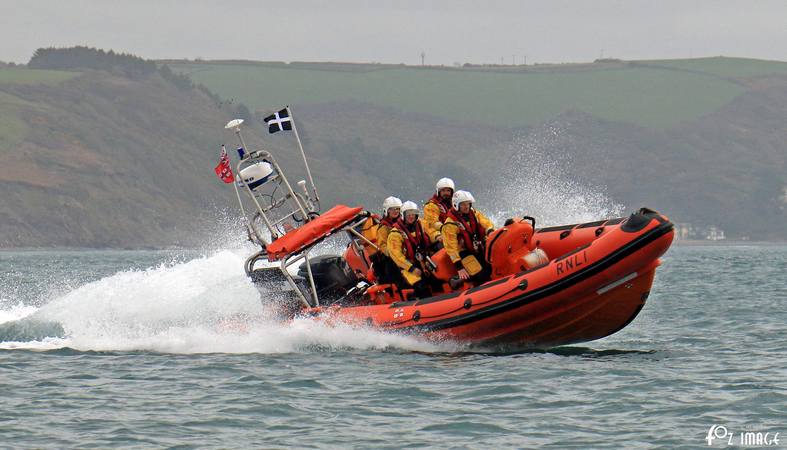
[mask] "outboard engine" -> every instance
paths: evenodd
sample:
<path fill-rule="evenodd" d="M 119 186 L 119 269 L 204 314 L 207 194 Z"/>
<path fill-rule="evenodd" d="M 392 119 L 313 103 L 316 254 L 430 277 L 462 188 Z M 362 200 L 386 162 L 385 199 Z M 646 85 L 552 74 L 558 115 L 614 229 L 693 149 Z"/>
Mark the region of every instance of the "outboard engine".
<path fill-rule="evenodd" d="M 538 248 L 533 238 L 535 231 L 535 219 L 526 216 L 519 220 L 508 219 L 504 227 L 494 231 L 487 239 L 486 259 L 492 265 L 493 277 L 496 278 L 531 269 L 549 261 L 548 256 L 542 249 Z"/>
<path fill-rule="evenodd" d="M 344 258 L 334 255 L 322 255 L 311 259 L 310 264 L 316 287 L 318 296 L 322 303 L 329 304 L 341 299 L 345 297 L 350 290 L 355 287 L 360 281 L 350 268 Z M 298 269 L 298 275 L 308 280 L 308 274 L 305 261 Z"/>

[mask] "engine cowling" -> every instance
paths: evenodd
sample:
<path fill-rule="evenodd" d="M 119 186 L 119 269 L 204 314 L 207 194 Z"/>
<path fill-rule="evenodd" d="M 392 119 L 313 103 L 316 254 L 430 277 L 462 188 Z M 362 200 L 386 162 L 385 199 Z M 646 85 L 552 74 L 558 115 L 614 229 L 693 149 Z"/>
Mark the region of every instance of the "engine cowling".
<path fill-rule="evenodd" d="M 523 219 L 509 224 L 493 232 L 487 239 L 486 258 L 492 267 L 492 277 L 497 278 L 529 269 L 546 261 L 548 256 L 542 251 L 536 251 L 536 246 L 533 239 L 534 230 L 532 224 Z"/>

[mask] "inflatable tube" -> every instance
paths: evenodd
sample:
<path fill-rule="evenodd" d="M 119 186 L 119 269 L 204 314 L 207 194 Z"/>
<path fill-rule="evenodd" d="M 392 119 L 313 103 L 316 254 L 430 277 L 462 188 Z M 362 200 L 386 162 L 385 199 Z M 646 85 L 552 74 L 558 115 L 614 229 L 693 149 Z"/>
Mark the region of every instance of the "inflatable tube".
<path fill-rule="evenodd" d="M 357 306 L 338 306 L 308 309 L 306 313 L 330 322 L 338 321 L 420 335 L 435 340 L 448 339 L 480 346 L 488 345 L 544 348 L 599 339 L 619 331 L 635 318 L 647 300 L 661 255 L 669 248 L 674 236 L 673 225 L 665 216 L 644 208 L 625 219 L 617 219 L 533 230 L 531 225 L 521 221 L 498 230 L 488 241 L 487 255 L 495 268 L 495 278 L 485 284 L 460 291 L 423 299 Z M 549 255 L 549 262 L 522 270 L 522 256 L 537 248 Z"/>

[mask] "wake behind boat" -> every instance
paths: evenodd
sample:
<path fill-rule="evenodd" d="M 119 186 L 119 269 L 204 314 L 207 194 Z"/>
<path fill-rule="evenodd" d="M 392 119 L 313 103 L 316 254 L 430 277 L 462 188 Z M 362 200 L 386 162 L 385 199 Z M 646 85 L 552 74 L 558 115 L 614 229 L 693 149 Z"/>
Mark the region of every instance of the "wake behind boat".
<path fill-rule="evenodd" d="M 660 256 L 666 252 L 674 237 L 673 224 L 660 213 L 643 207 L 628 217 L 538 229 L 534 218 L 525 216 L 509 220 L 487 237 L 482 259 L 491 269 L 490 280 L 477 286 L 457 278 L 458 269 L 443 248 L 432 255 L 433 274 L 439 286 L 432 296 L 417 299 L 407 284 L 378 282 L 372 256 L 379 249 L 373 234 L 366 233 L 374 215 L 363 208 L 338 205 L 320 214 L 319 199 L 289 107 L 266 119 L 272 131 L 293 130 L 299 145 L 309 181 L 298 181 L 300 192 L 296 192 L 272 154 L 264 150 L 248 151 L 240 130 L 243 120 L 235 119 L 226 125 L 240 139 L 239 160 L 233 172 L 225 150 L 216 172 L 226 182 L 233 182 L 250 239 L 262 248 L 246 260 L 245 271 L 262 293 L 263 301 L 278 303 L 284 317 L 307 316 L 330 323 L 344 323 L 417 335 L 432 340 L 450 340 L 477 346 L 544 348 L 595 340 L 615 333 L 631 322 L 647 302 Z M 314 247 L 336 234 L 344 235 L 350 240 L 343 255 L 314 255 Z"/>

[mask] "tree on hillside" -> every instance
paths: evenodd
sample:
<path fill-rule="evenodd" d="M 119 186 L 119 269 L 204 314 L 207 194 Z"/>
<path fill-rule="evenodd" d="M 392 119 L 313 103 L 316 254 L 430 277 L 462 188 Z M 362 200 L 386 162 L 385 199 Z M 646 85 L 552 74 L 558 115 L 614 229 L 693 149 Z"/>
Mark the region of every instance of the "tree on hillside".
<path fill-rule="evenodd" d="M 243 118 L 248 124 L 259 124 L 254 115 L 246 105 L 239 103 L 235 106 L 231 106 L 232 101 L 226 103 L 218 96 L 203 85 L 196 85 L 188 75 L 175 72 L 168 65 L 164 64 L 158 67 L 155 62 L 134 55 L 81 46 L 66 48 L 38 48 L 28 63 L 29 68 L 60 70 L 81 70 L 88 69 L 105 71 L 130 78 L 137 78 L 157 73 L 165 80 L 184 91 L 198 90 L 208 96 L 218 108 L 224 107 L 235 117 Z"/>
<path fill-rule="evenodd" d="M 128 77 L 136 77 L 148 75 L 156 72 L 157 68 L 155 63 L 133 55 L 124 53 L 116 53 L 112 50 L 105 52 L 105 50 L 81 46 L 66 48 L 40 48 L 35 51 L 28 64 L 29 68 L 70 70 L 79 69 L 89 69 L 109 71 L 114 73 L 118 72 Z"/>
<path fill-rule="evenodd" d="M 159 71 L 161 76 L 165 79 L 173 83 L 177 87 L 184 90 L 188 90 L 193 89 L 194 85 L 190 77 L 184 74 L 179 74 L 174 72 L 170 69 L 168 65 L 165 64 L 160 67 Z"/>

